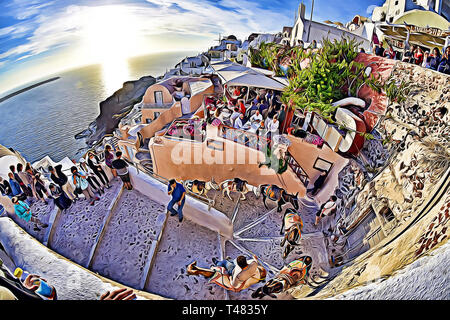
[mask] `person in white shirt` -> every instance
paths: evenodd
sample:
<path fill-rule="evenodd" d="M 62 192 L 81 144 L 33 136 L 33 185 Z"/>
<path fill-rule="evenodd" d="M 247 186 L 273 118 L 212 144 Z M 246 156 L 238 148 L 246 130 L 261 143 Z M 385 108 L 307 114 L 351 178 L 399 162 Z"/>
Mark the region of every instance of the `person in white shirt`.
<path fill-rule="evenodd" d="M 260 114 L 259 110 L 256 110 L 255 114 L 253 114 L 250 118 L 250 122 L 253 123 L 255 122 L 260 123 L 263 119 L 262 115 Z"/>
<path fill-rule="evenodd" d="M 235 120 L 239 117 L 241 113 L 240 113 L 238 108 L 236 107 L 232 110 L 234 110 L 230 117 L 231 124 L 234 126 Z"/>
<path fill-rule="evenodd" d="M 238 118 L 235 120 L 234 124 L 234 128 L 238 129 L 242 129 L 242 128 L 244 124 L 244 115 L 242 114 L 240 114 Z"/>
<path fill-rule="evenodd" d="M 323 217 L 328 216 L 336 209 L 336 205 L 337 197 L 334 195 L 330 197 L 330 198 L 327 202 L 323 204 L 316 214 L 316 219 L 314 225 L 316 226 Z"/>
<path fill-rule="evenodd" d="M 240 289 L 240 287 L 247 287 L 250 283 L 254 284 L 260 281 L 262 276 L 258 267 L 258 261 L 256 256 L 254 254 L 253 259 L 248 260 L 243 256 L 237 256 L 231 279 L 231 286 L 236 289 Z"/>
<path fill-rule="evenodd" d="M 278 131 L 279 126 L 279 122 L 277 118 L 277 115 L 275 115 L 272 120 L 268 121 L 267 126 L 267 131 L 268 129 L 267 135 L 270 140 Z"/>

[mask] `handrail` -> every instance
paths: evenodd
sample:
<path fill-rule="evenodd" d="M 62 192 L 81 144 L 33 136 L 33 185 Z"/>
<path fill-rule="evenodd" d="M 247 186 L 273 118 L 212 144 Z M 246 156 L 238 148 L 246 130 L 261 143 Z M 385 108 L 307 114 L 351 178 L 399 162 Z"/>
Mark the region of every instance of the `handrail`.
<path fill-rule="evenodd" d="M 125 159 L 126 161 L 136 169 L 138 174 L 139 174 L 139 170 L 153 177 L 161 182 L 166 182 L 167 184 L 170 180 L 165 177 L 162 176 L 157 174 L 142 166 L 133 162 L 128 161 L 130 160 Z M 188 190 L 185 190 L 190 194 L 206 202 L 210 205 L 214 203 L 214 200 L 205 197 L 194 193 Z"/>
<path fill-rule="evenodd" d="M 261 151 L 264 150 L 266 146 L 270 143 L 269 139 L 247 131 L 239 129 L 234 128 L 226 125 L 222 125 L 223 135 L 221 136 L 225 139 L 233 141 L 246 146 L 253 149 Z M 231 132 L 235 133 L 231 139 L 227 134 L 227 132 Z M 242 137 L 247 138 L 242 141 L 238 139 Z M 252 144 L 252 140 L 256 140 L 256 144 Z"/>
<path fill-rule="evenodd" d="M 288 163 L 291 168 L 296 174 L 305 186 L 307 186 L 309 182 L 310 179 L 308 175 L 304 169 L 302 167 L 289 152 L 287 152 L 288 160 L 289 158 Z M 299 168 L 301 172 L 297 172 L 296 168 Z"/>

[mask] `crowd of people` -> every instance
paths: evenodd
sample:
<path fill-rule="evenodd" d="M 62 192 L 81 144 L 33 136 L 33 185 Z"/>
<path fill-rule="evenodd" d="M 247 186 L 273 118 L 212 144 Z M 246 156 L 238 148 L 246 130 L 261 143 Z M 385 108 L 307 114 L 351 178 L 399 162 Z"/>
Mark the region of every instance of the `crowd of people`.
<path fill-rule="evenodd" d="M 212 100 L 207 101 L 207 120 L 211 122 L 217 119 L 222 123 L 233 128 L 246 131 L 269 139 L 283 129 L 282 126 L 286 116 L 286 107 L 280 101 L 280 96 L 275 94 L 273 90 L 259 90 L 254 98 L 251 98 L 245 102 L 244 88 L 235 87 L 232 91 L 233 95 L 229 97 L 227 104 L 220 106 Z"/>
<path fill-rule="evenodd" d="M 106 145 L 103 152 L 104 164 L 95 153 L 89 152 L 86 157 L 82 157 L 78 163 L 74 160 L 69 172 L 64 173 L 62 165 L 48 166 L 47 173 L 37 170 L 29 163 L 18 163 L 9 167 L 8 179 L 0 177 L 0 193 L 10 198 L 16 215 L 25 221 L 34 223 L 34 230 L 38 231 L 49 226 L 37 218 L 32 211 L 32 204 L 39 201 L 46 205 L 52 204 L 56 206 L 64 213 L 74 203 L 79 200 L 81 196 L 92 205 L 99 200 L 101 195 L 105 193 L 105 190 L 111 187 L 109 178 L 105 171 L 106 167 L 110 169 L 113 177 L 119 176 L 123 182 L 126 189 L 131 190 L 132 188 L 128 170 L 128 163 L 121 158 L 122 154 L 119 150 L 114 154 L 110 145 Z"/>
<path fill-rule="evenodd" d="M 402 54 L 394 50 L 392 45 L 388 43 L 388 47 L 386 50 L 383 46 L 383 41 L 379 41 L 374 38 L 373 43 L 373 53 L 378 56 L 401 61 L 422 66 L 424 68 L 430 69 L 447 74 L 450 74 L 450 46 L 445 47 L 442 52 L 435 46 L 431 51 L 423 49 L 423 48 L 417 45 L 408 46 Z"/>

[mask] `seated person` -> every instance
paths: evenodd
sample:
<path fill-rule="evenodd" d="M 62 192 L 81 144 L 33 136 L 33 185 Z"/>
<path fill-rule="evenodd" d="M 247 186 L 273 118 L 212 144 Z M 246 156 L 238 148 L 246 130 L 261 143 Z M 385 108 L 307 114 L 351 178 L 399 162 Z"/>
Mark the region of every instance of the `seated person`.
<path fill-rule="evenodd" d="M 256 122 L 260 123 L 263 119 L 262 115 L 260 114 L 259 110 L 256 110 L 255 114 L 253 114 L 250 118 L 250 122 L 252 123 Z"/>
<path fill-rule="evenodd" d="M 241 113 L 237 119 L 235 120 L 234 124 L 234 128 L 238 129 L 242 129 L 244 125 L 244 115 Z"/>
<path fill-rule="evenodd" d="M 260 113 L 263 114 L 264 110 L 268 109 L 269 107 L 268 105 L 262 102 L 258 103 L 257 102 L 257 106 Z"/>
<path fill-rule="evenodd" d="M 307 132 L 301 129 L 302 128 L 291 127 L 287 129 L 287 133 L 299 138 L 301 138 L 303 139 L 307 137 Z"/>
<path fill-rule="evenodd" d="M 237 118 L 239 118 L 241 114 L 239 111 L 240 110 L 236 107 L 235 107 L 232 114 L 231 115 L 229 119 L 232 125 L 234 126 L 234 124 Z"/>
<path fill-rule="evenodd" d="M 252 117 L 251 116 L 252 111 L 257 110 L 258 110 L 258 108 L 255 103 L 256 102 L 252 101 L 249 108 L 247 109 L 245 114 L 246 118 Z"/>
<path fill-rule="evenodd" d="M 260 273 L 258 269 L 258 261 L 256 256 L 254 254 L 253 259 L 248 261 L 244 256 L 238 256 L 236 259 L 236 264 L 233 271 L 232 277 L 231 284 L 234 288 L 238 288 L 246 282 L 250 280 L 259 281 Z"/>

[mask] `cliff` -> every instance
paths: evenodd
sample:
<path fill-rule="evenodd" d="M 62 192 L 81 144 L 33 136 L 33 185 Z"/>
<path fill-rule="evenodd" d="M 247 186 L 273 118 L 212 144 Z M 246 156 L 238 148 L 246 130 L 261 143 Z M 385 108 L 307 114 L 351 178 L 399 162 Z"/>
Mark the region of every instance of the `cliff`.
<path fill-rule="evenodd" d="M 155 78 L 151 76 L 145 76 L 135 81 L 128 81 L 124 83 L 122 88 L 118 90 L 111 96 L 99 103 L 100 109 L 100 115 L 91 123 L 87 129 L 75 135 L 76 139 L 86 138 L 86 142 L 88 146 L 92 146 L 95 142 L 100 140 L 105 134 L 111 134 L 118 125 L 122 117 L 126 115 L 128 111 L 132 109 L 135 104 L 140 102 L 147 88 L 156 82 Z"/>

